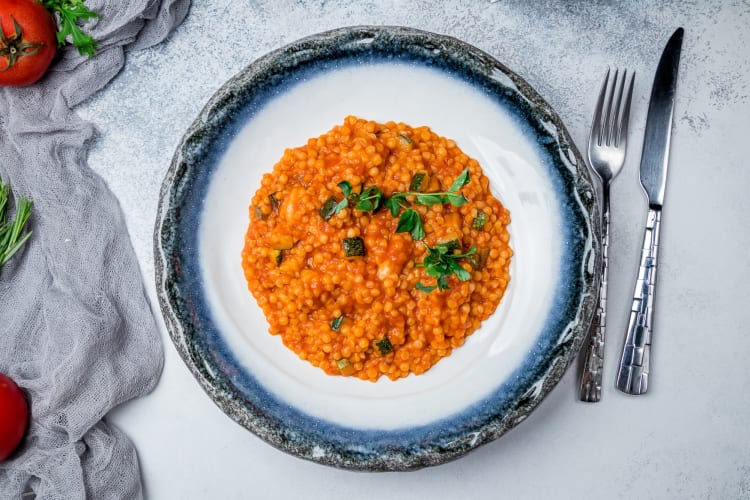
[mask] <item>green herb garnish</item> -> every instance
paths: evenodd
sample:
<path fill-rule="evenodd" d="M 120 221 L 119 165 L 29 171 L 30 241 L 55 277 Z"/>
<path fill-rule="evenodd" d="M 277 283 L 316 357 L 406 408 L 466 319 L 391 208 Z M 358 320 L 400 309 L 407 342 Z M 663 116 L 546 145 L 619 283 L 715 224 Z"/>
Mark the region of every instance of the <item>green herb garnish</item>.
<path fill-rule="evenodd" d="M 408 232 L 411 234 L 413 240 L 419 241 L 425 238 L 425 233 L 420 215 L 415 209 L 408 209 L 401 215 L 395 233 Z"/>
<path fill-rule="evenodd" d="M 374 212 L 380 209 L 381 201 L 384 196 L 383 192 L 377 186 L 371 186 L 358 195 L 356 195 L 356 200 L 355 209 L 365 212 L 371 211 Z"/>
<path fill-rule="evenodd" d="M 332 331 L 338 332 L 345 316 L 341 315 L 333 320 L 330 324 L 330 327 Z"/>
<path fill-rule="evenodd" d="M 13 219 L 9 220 L 8 214 L 9 202 L 12 195 L 10 185 L 0 180 L 0 268 L 12 257 L 31 236 L 32 230 L 22 234 L 25 225 L 30 215 L 33 204 L 28 198 L 15 199 L 16 212 Z"/>
<path fill-rule="evenodd" d="M 342 190 L 344 197 L 341 201 L 335 204 L 332 215 L 340 213 L 344 208 L 348 207 L 350 203 L 353 204 L 354 208 L 360 211 L 366 212 L 370 211 L 375 212 L 381 207 L 381 201 L 384 196 L 383 192 L 377 186 L 371 186 L 360 193 L 353 192 L 352 184 L 347 181 L 342 181 L 336 185 Z"/>
<path fill-rule="evenodd" d="M 101 17 L 99 14 L 88 9 L 84 4 L 84 0 L 41 0 L 42 5 L 49 10 L 59 15 L 59 29 L 56 35 L 59 46 L 63 46 L 70 37 L 70 42 L 77 48 L 80 55 L 88 55 L 89 58 L 94 55 L 98 47 L 98 42 L 89 35 L 84 33 L 79 27 L 79 23 L 85 23 L 92 19 Z"/>
<path fill-rule="evenodd" d="M 409 209 L 410 203 L 405 197 L 413 195 L 415 204 L 426 206 L 430 206 L 438 204 L 450 204 L 459 208 L 468 201 L 464 194 L 457 192 L 470 181 L 469 169 L 465 169 L 454 181 L 447 192 L 425 193 L 415 191 L 399 192 L 395 193 L 382 204 L 391 211 L 393 217 L 398 216 L 402 209 L 406 209 L 401 216 L 396 232 L 410 232 L 414 240 L 422 240 L 425 235 L 420 216 L 415 210 Z"/>
<path fill-rule="evenodd" d="M 451 275 L 455 275 L 460 281 L 468 281 L 472 275 L 459 264 L 459 260 L 476 254 L 476 247 L 472 245 L 471 249 L 464 253 L 454 253 L 457 250 L 455 240 L 444 243 L 438 243 L 433 247 L 425 246 L 428 250 L 428 254 L 418 266 L 424 267 L 427 275 L 436 278 L 436 286 L 427 286 L 419 282 L 415 287 L 423 292 L 428 293 L 437 288 L 440 291 L 449 289 L 448 280 Z"/>

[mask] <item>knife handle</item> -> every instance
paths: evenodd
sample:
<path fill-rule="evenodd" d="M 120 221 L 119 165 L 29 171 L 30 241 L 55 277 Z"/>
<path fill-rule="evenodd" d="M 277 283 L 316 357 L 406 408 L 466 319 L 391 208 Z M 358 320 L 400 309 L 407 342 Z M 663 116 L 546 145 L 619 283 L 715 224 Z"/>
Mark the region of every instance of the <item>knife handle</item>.
<path fill-rule="evenodd" d="M 587 347 L 584 357 L 584 362 L 579 391 L 579 400 L 586 402 L 598 402 L 601 398 L 601 393 L 603 369 L 607 303 L 608 271 L 609 224 L 610 220 L 609 197 L 609 188 L 605 185 L 603 200 L 601 243 L 602 247 L 602 258 L 600 280 L 597 305 L 589 331 L 589 335 Z"/>
<path fill-rule="evenodd" d="M 622 392 L 633 395 L 639 395 L 647 392 L 650 367 L 650 348 L 651 344 L 654 297 L 656 281 L 657 263 L 661 216 L 661 208 L 650 207 L 648 213 L 638 277 L 636 282 L 626 337 L 616 380 L 616 387 Z"/>

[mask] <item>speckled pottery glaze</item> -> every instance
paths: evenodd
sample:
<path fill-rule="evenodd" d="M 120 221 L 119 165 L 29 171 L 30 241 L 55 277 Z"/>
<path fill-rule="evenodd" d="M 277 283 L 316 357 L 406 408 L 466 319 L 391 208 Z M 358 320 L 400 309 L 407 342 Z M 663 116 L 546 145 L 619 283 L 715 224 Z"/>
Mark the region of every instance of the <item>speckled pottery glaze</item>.
<path fill-rule="evenodd" d="M 204 390 L 227 415 L 275 447 L 299 457 L 342 468 L 369 471 L 411 470 L 443 463 L 495 439 L 525 419 L 556 384 L 579 349 L 592 315 L 597 284 L 596 266 L 600 257 L 598 212 L 589 172 L 558 116 L 525 81 L 484 52 L 453 38 L 401 27 L 355 27 L 335 30 L 302 39 L 257 60 L 219 89 L 184 136 L 163 183 L 155 231 L 156 282 L 161 309 L 175 347 Z M 473 370 L 472 360 L 441 363 L 423 376 L 374 384 L 309 373 L 303 361 L 287 362 L 279 339 L 266 334 L 267 326 L 259 320 L 248 328 L 267 344 L 244 351 L 243 336 L 229 333 L 239 322 L 223 312 L 214 271 L 223 266 L 241 278 L 239 249 L 227 265 L 211 228 L 221 225 L 222 185 L 239 184 L 226 164 L 245 141 L 244 130 L 280 99 L 315 81 L 320 75 L 352 70 L 355 78 L 371 64 L 395 66 L 396 76 L 407 66 L 430 72 L 425 78 L 447 78 L 469 87 L 474 94 L 503 110 L 528 141 L 551 194 L 537 196 L 555 215 L 545 238 L 557 251 L 550 259 L 555 270 L 547 286 L 550 297 L 539 309 L 539 326 L 518 334 L 525 339 L 522 351 L 498 379 L 474 374 L 474 380 L 483 380 L 474 393 L 441 406 L 441 384 L 470 383 Z M 480 353 L 507 325 L 502 318 L 473 335 L 477 341 L 456 351 Z M 389 404 L 408 407 L 410 399 L 432 402 L 421 417 L 388 418 Z M 520 264 L 512 273 L 512 284 L 521 283 L 510 294 L 534 293 L 522 290 L 526 267 Z M 358 408 L 384 409 L 382 425 L 361 416 Z M 496 316 L 511 317 L 520 300 L 506 298 Z M 520 208 L 511 225 L 512 242 L 522 248 L 523 228 L 516 233 L 513 226 L 523 220 Z M 247 218 L 246 205 L 258 184 L 247 183 L 241 216 Z M 329 415 L 314 402 L 317 395 L 338 410 Z M 302 129 L 299 137 L 314 137 L 326 131 Z M 281 362 L 267 357 L 278 350 Z M 248 308 L 255 305 L 245 289 Z M 446 392 L 462 393 L 460 384 Z M 295 399 L 298 393 L 309 399 L 304 402 Z M 261 166 L 269 172 L 273 163 Z M 480 363 L 491 364 L 493 357 Z"/>

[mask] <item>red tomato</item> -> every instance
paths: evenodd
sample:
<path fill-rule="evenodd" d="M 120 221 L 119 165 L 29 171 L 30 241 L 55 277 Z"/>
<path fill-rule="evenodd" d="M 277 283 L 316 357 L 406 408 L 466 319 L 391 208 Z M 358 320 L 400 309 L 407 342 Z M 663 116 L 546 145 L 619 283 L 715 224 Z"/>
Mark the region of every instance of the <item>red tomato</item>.
<path fill-rule="evenodd" d="M 27 403 L 23 393 L 15 383 L 15 382 L 5 375 L 0 373 L 0 461 L 4 460 L 17 448 L 25 433 L 29 416 Z"/>
<path fill-rule="evenodd" d="M 0 85 L 9 86 L 23 86 L 32 84 L 42 77 L 54 58 L 57 48 L 56 32 L 57 28 L 52 16 L 37 0 L 0 0 L 0 50 Z"/>

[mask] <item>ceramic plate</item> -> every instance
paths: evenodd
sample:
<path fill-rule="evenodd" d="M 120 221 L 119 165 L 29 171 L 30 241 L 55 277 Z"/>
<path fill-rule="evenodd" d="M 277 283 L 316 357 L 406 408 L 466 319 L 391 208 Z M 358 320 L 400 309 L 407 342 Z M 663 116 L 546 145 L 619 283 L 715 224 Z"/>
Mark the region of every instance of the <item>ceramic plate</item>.
<path fill-rule="evenodd" d="M 296 456 L 339 467 L 363 470 L 405 470 L 443 463 L 496 438 L 525 418 L 554 386 L 577 351 L 592 313 L 596 281 L 592 272 L 599 256 L 596 201 L 587 169 L 556 114 L 526 82 L 485 53 L 456 39 L 404 28 L 360 27 L 336 30 L 306 38 L 259 59 L 224 85 L 212 98 L 181 141 L 163 185 L 155 234 L 157 283 L 162 311 L 176 348 L 203 388 L 225 413 L 269 443 Z M 511 212 L 512 280 L 499 309 L 458 349 L 423 375 L 392 381 L 383 377 L 378 383 L 325 375 L 283 346 L 279 337 L 267 334 L 268 324 L 247 288 L 241 266 L 241 252 L 248 220 L 248 205 L 264 172 L 270 172 L 287 147 L 296 147 L 325 132 L 351 114 L 381 122 L 402 121 L 413 126 L 427 125 L 440 135 L 454 139 L 466 153 L 477 159 L 490 179 L 492 191 Z"/>

